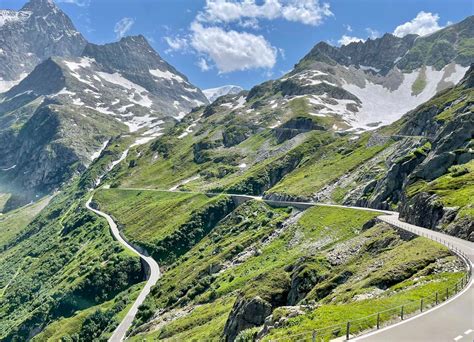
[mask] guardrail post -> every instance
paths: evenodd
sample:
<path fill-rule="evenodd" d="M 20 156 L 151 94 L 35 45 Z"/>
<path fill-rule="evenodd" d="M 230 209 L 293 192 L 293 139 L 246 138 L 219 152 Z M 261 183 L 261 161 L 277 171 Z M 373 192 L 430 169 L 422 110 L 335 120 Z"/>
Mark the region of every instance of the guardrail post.
<path fill-rule="evenodd" d="M 401 309 L 401 311 L 400 316 L 402 321 L 404 318 L 404 307 L 402 304 Z"/>
<path fill-rule="evenodd" d="M 449 290 L 450 289 L 446 288 L 446 300 L 449 296 Z"/>
<path fill-rule="evenodd" d="M 349 340 L 350 338 L 350 322 L 347 322 L 346 336 L 346 340 Z"/>
<path fill-rule="evenodd" d="M 435 297 L 436 298 L 435 301 L 436 305 L 438 305 L 438 292 L 436 292 Z"/>
<path fill-rule="evenodd" d="M 312 336 L 312 342 L 316 342 L 316 340 L 317 334 L 316 336 L 316 331 L 313 331 Z"/>
<path fill-rule="evenodd" d="M 455 291 L 457 294 L 458 290 L 458 283 L 456 283 L 455 286 Z"/>
<path fill-rule="evenodd" d="M 420 307 L 420 312 L 423 312 L 423 298 L 421 298 Z"/>
<path fill-rule="evenodd" d="M 377 329 L 380 329 L 380 313 L 378 313 L 377 316 Z"/>

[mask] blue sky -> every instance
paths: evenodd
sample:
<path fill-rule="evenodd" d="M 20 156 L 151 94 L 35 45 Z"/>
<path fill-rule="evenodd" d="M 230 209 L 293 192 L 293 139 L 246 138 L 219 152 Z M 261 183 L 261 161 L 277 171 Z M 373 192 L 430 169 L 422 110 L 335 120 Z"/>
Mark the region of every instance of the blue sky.
<path fill-rule="evenodd" d="M 386 32 L 395 33 L 400 36 L 409 33 L 429 33 L 450 23 L 455 23 L 474 13 L 473 0 L 329 0 L 325 1 L 311 0 L 55 0 L 58 4 L 71 18 L 77 27 L 90 42 L 105 43 L 115 41 L 122 35 L 143 34 L 162 57 L 186 75 L 195 84 L 203 89 L 228 84 L 235 84 L 247 88 L 271 78 L 277 78 L 287 71 L 319 41 L 326 41 L 336 46 L 357 39 L 375 38 Z M 18 9 L 24 4 L 23 0 L 0 0 L 0 8 Z"/>

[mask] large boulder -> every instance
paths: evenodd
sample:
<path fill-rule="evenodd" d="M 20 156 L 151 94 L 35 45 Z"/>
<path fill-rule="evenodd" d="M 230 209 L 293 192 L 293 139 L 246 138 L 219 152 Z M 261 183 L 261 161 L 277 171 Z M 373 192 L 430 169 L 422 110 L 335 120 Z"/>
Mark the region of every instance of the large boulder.
<path fill-rule="evenodd" d="M 249 328 L 260 326 L 265 322 L 265 318 L 271 314 L 272 310 L 272 305 L 268 302 L 257 295 L 256 297 L 250 298 L 240 297 L 235 303 L 224 328 L 225 341 L 234 341 L 238 334 L 242 331 Z"/>

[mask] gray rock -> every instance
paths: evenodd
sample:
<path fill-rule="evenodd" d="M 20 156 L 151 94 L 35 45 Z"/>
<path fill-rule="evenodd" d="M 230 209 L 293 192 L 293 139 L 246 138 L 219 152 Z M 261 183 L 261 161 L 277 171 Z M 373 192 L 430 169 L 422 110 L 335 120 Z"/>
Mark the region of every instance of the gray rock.
<path fill-rule="evenodd" d="M 263 324 L 272 311 L 272 305 L 258 296 L 250 299 L 240 297 L 235 303 L 224 328 L 225 341 L 234 341 L 238 334 L 242 331 L 246 329 L 259 326 Z"/>

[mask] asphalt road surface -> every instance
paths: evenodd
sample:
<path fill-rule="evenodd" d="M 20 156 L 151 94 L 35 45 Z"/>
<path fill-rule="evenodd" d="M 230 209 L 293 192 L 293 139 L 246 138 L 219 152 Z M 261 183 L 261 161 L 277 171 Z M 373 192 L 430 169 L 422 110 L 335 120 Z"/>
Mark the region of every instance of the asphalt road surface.
<path fill-rule="evenodd" d="M 86 202 L 86 207 L 90 210 L 106 219 L 113 235 L 123 246 L 139 256 L 148 266 L 147 274 L 148 278 L 144 287 L 128 312 L 119 325 L 115 330 L 109 340 L 112 342 L 119 342 L 124 340 L 127 332 L 130 327 L 135 316 L 137 314 L 138 308 L 144 301 L 146 297 L 149 293 L 152 286 L 157 282 L 161 275 L 159 266 L 153 258 L 142 254 L 128 243 L 121 235 L 117 225 L 109 215 L 93 208 L 90 205 L 92 197 Z"/>

